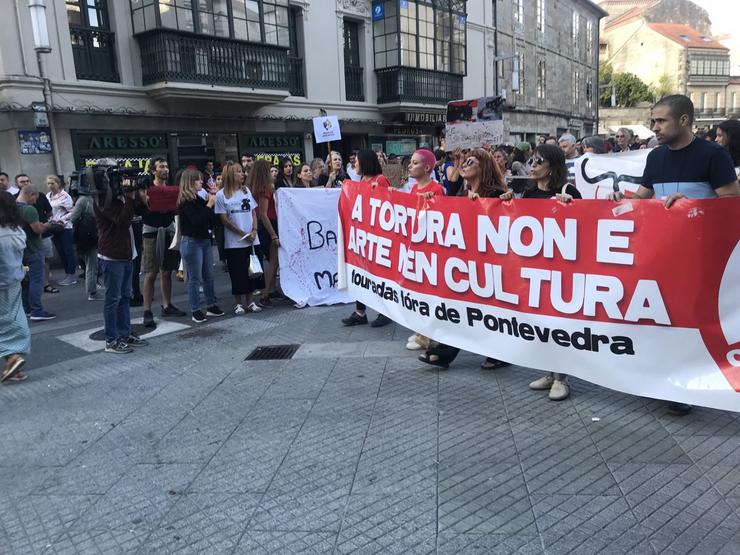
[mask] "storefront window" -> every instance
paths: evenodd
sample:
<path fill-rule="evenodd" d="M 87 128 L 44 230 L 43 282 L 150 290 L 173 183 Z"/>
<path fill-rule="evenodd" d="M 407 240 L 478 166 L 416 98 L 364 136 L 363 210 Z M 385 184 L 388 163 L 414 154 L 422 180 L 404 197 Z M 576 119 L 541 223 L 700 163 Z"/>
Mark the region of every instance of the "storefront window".
<path fill-rule="evenodd" d="M 288 47 L 290 43 L 288 0 L 130 0 L 133 24 L 135 33 L 157 28 L 168 28 L 208 35 L 254 42 L 261 42 Z M 74 4 L 74 0 L 69 0 L 69 4 Z M 85 0 L 92 3 L 97 0 Z"/>
<path fill-rule="evenodd" d="M 400 66 L 409 67 L 460 74 L 466 74 L 466 17 L 464 0 L 387 0 L 373 3 L 373 27 L 375 62 L 375 69 Z"/>

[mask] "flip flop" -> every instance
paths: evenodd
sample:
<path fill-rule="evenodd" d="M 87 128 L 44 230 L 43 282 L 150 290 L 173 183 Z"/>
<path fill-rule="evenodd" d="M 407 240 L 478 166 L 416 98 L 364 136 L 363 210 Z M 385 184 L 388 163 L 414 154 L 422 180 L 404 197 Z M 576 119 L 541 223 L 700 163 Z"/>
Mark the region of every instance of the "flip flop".
<path fill-rule="evenodd" d="M 59 289 L 55 287 L 50 284 L 48 284 L 44 286 L 43 291 L 47 293 L 59 293 L 60 291 Z"/>
<path fill-rule="evenodd" d="M 510 365 L 510 363 L 502 361 L 495 359 L 488 358 L 481 364 L 481 368 L 487 370 L 492 370 L 505 367 Z"/>

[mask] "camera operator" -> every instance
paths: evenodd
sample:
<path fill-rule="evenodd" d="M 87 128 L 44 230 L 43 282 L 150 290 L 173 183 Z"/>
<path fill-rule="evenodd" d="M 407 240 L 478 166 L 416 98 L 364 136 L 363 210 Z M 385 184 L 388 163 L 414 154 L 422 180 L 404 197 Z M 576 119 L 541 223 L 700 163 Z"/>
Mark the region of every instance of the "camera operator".
<path fill-rule="evenodd" d="M 177 199 L 179 190 L 176 186 L 170 187 L 167 183 L 169 172 L 167 160 L 161 157 L 155 157 L 151 164 L 154 180 L 147 193 L 148 211 L 143 217 L 143 242 L 142 269 L 144 273 L 143 291 L 144 301 L 144 310 L 143 325 L 148 328 L 156 327 L 151 307 L 153 300 L 156 277 L 160 274 L 160 281 L 162 297 L 161 316 L 185 316 L 185 312 L 175 307 L 171 302 L 172 272 L 178 270 L 180 259 L 179 251 L 168 249 L 175 235 L 174 219 L 177 211 Z"/>
<path fill-rule="evenodd" d="M 99 264 L 102 269 L 106 290 L 103 310 L 105 325 L 106 352 L 118 354 L 131 353 L 134 347 L 145 346 L 149 343 L 132 334 L 131 330 L 130 311 L 132 260 L 135 254 L 134 240 L 131 226 L 135 211 L 146 211 L 145 190 L 131 191 L 129 180 L 124 180 L 121 187 L 110 184 L 103 190 L 96 188 L 96 199 L 94 207 L 98 233 L 98 254 Z"/>

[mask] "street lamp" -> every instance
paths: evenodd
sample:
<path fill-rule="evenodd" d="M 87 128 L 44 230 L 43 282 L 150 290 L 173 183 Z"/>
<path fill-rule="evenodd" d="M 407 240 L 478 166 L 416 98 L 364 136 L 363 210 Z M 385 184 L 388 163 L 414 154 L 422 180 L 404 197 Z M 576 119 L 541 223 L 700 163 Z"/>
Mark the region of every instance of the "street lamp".
<path fill-rule="evenodd" d="M 56 131 L 51 108 L 53 105 L 51 98 L 52 93 L 50 80 L 46 77 L 42 54 L 49 54 L 52 50 L 50 45 L 46 15 L 46 5 L 45 0 L 28 0 L 28 5 L 31 18 L 34 42 L 34 48 L 36 52 L 39 71 L 39 76 L 42 81 L 43 87 L 43 109 L 46 113 L 51 137 L 53 158 L 54 160 L 55 174 L 60 175 L 61 166 L 57 143 Z"/>
<path fill-rule="evenodd" d="M 34 47 L 37 52 L 42 53 L 47 53 L 51 52 L 45 11 L 46 9 L 45 0 L 29 0 L 28 4 L 32 22 L 34 41 Z"/>

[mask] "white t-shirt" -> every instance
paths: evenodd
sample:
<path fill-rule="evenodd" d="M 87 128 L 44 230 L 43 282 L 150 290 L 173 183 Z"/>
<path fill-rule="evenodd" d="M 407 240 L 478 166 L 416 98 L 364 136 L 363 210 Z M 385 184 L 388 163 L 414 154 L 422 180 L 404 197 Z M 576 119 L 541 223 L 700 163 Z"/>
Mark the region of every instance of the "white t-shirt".
<path fill-rule="evenodd" d="M 226 198 L 223 190 L 219 190 L 216 196 L 215 211 L 216 214 L 226 214 L 232 223 L 247 233 L 251 232 L 253 228 L 252 213 L 259 206 L 249 190 L 240 190 L 233 194 L 230 198 Z M 227 228 L 224 228 L 225 249 L 239 248 L 243 248 L 259 244 L 258 238 L 252 243 L 242 240 L 242 236 L 235 233 Z"/>
<path fill-rule="evenodd" d="M 361 176 L 356 173 L 352 164 L 348 163 L 346 167 L 346 173 L 349 179 L 353 181 L 361 181 Z"/>

